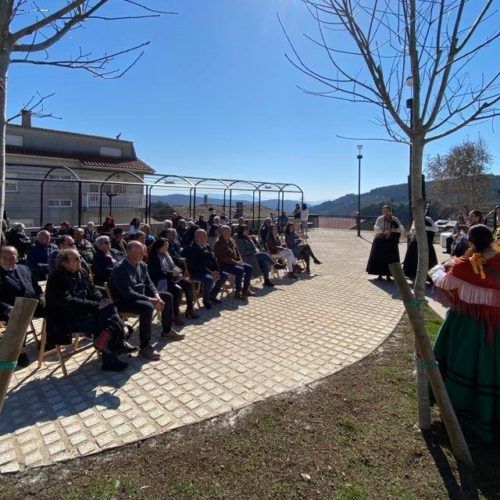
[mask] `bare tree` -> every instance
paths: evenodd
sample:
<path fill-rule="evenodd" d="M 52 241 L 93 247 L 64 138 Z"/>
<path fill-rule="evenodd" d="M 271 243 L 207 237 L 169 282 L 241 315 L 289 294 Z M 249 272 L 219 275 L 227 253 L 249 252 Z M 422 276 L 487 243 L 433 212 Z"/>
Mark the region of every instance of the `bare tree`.
<path fill-rule="evenodd" d="M 480 136 L 476 141 L 468 139 L 453 147 L 444 155 L 439 154 L 427 159 L 426 170 L 429 177 L 434 181 L 431 190 L 431 196 L 444 200 L 457 211 L 464 207 L 468 210 L 475 209 L 487 208 L 486 203 L 492 202 L 492 180 L 490 167 L 493 159 L 484 140 Z"/>
<path fill-rule="evenodd" d="M 66 35 L 90 22 L 99 22 L 124 21 L 154 18 L 171 13 L 151 8 L 145 3 L 138 0 L 120 0 L 112 3 L 121 12 L 119 16 L 106 14 L 106 10 L 111 0 L 50 0 L 45 8 L 41 6 L 42 2 L 31 0 L 0 0 L 0 214 L 4 214 L 5 204 L 5 188 L 6 166 L 5 143 L 7 118 L 6 113 L 8 82 L 8 69 L 11 64 L 26 64 L 83 70 L 94 76 L 107 79 L 114 79 L 122 77 L 136 64 L 143 54 L 143 50 L 150 42 L 144 42 L 130 46 L 119 51 L 97 55 L 80 47 L 74 56 L 66 59 L 55 59 L 50 56 L 49 49 L 63 39 Z M 114 65 L 121 56 L 131 56 L 123 68 Z M 42 103 L 34 101 L 35 107 Z"/>
<path fill-rule="evenodd" d="M 469 125 L 492 119 L 499 114 L 500 74 L 495 64 L 483 64 L 484 72 L 470 71 L 470 64 L 489 51 L 490 61 L 494 59 L 494 49 L 500 34 L 498 14 L 493 0 L 328 0 L 303 0 L 317 26 L 317 34 L 304 36 L 324 53 L 328 69 L 317 69 L 308 64 L 283 28 L 291 48 L 291 54 L 286 56 L 293 65 L 321 85 L 319 90 L 303 90 L 310 94 L 353 103 L 364 103 L 376 106 L 380 112 L 375 121 L 386 129 L 390 140 L 411 144 L 411 160 L 412 208 L 418 246 L 418 268 L 413 294 L 404 302 L 416 333 L 417 355 L 434 357 L 425 331 L 422 306 L 424 300 L 428 262 L 421 177 L 424 149 L 429 142 L 438 140 Z M 419 417 L 421 429 L 430 427 L 430 414 L 425 396 L 426 387 L 423 369 L 419 362 Z M 462 460 L 471 461 L 468 451 L 460 453 L 459 448 L 465 443 L 459 429 L 455 450 Z M 429 368 L 431 360 L 425 359 L 432 385 L 435 369 Z M 411 100 L 405 102 L 405 86 L 411 87 Z M 454 431 L 447 425 L 449 434 Z"/>

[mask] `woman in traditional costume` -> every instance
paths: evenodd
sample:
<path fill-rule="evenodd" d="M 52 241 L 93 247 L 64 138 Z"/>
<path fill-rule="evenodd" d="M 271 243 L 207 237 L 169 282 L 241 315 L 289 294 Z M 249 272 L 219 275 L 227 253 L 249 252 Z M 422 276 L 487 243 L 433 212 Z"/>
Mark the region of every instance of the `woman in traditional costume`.
<path fill-rule="evenodd" d="M 391 274 L 388 265 L 392 263 L 400 262 L 399 250 L 398 246 L 401 235 L 405 230 L 398 218 L 393 216 L 391 207 L 383 206 L 383 215 L 377 218 L 374 228 L 375 234 L 369 259 L 366 270 L 368 274 L 378 275 L 377 279 L 382 280 L 385 274 L 387 281 L 391 281 Z"/>
<path fill-rule="evenodd" d="M 415 224 L 413 223 L 410 232 L 411 240 L 408 246 L 403 265 L 404 272 L 407 277 L 414 281 L 416 277 L 418 260 L 418 251 L 416 235 Z M 432 269 L 438 262 L 434 246 L 434 238 L 437 231 L 438 233 L 438 227 L 431 217 L 426 216 L 425 221 L 427 241 L 429 256 L 429 260 L 428 269 Z"/>
<path fill-rule="evenodd" d="M 484 225 L 476 225 L 470 228 L 468 235 L 469 249 L 466 255 L 455 259 L 447 270 L 443 265 L 437 266 L 430 272 L 440 299 L 451 307 L 439 331 L 434 348 L 435 355 L 454 409 L 462 426 L 470 430 L 482 441 L 491 442 L 500 440 L 500 255 L 492 247 L 493 238 L 490 230 Z"/>

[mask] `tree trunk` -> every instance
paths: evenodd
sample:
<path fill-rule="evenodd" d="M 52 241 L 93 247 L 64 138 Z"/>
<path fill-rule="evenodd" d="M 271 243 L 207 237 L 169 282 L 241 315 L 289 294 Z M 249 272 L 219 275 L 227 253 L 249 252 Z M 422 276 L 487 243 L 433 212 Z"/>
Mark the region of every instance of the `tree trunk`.
<path fill-rule="evenodd" d="M 21 351 L 24 339 L 33 314 L 39 301 L 34 299 L 22 298 L 16 298 L 14 307 L 10 315 L 6 330 L 0 341 L 0 413 L 2 408 L 4 399 L 18 358 Z"/>
<path fill-rule="evenodd" d="M 0 228 L 3 228 L 3 216 L 5 209 L 5 193 L 6 171 L 6 148 L 7 96 L 7 78 L 10 56 L 9 52 L 4 47 L 0 47 L 0 219 L 1 223 Z M 1 231 L 0 240 L 0 244 L 4 244 L 4 236 L 3 231 Z"/>
<path fill-rule="evenodd" d="M 472 458 L 454 410 L 450 400 L 433 352 L 425 327 L 425 322 L 421 303 L 414 298 L 399 263 L 394 263 L 389 266 L 400 294 L 404 302 L 407 313 L 415 333 L 416 346 L 421 356 L 416 365 L 421 365 L 423 373 L 427 373 L 447 431 L 455 458 L 465 464 L 473 465 Z"/>
<path fill-rule="evenodd" d="M 422 191 L 422 166 L 423 160 L 424 142 L 422 137 L 415 137 L 412 142 L 411 182 L 412 184 L 412 211 L 415 227 L 418 252 L 418 259 L 417 272 L 414 287 L 414 296 L 417 301 L 422 301 L 425 297 L 426 284 L 428 271 L 429 254 L 426 233 L 423 192 Z M 425 371 L 419 361 L 420 351 L 417 341 L 415 345 L 416 353 L 416 362 L 419 427 L 423 430 L 428 430 L 431 426 L 431 421 L 430 406 L 428 388 L 428 379 Z M 419 313 L 422 317 L 423 322 L 423 311 L 419 307 Z"/>

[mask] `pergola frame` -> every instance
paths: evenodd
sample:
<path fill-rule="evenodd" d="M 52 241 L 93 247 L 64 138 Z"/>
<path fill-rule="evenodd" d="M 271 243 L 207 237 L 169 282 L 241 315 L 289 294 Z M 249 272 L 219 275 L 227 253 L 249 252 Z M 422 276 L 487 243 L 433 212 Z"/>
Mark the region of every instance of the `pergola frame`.
<path fill-rule="evenodd" d="M 157 173 L 143 174 L 143 178 L 138 173 L 127 169 L 105 170 L 110 173 L 104 180 L 93 178 L 82 179 L 75 170 L 82 170 L 86 172 L 103 172 L 102 168 L 85 167 L 76 169 L 63 165 L 49 166 L 26 163 L 18 164 L 9 164 L 8 167 L 23 167 L 38 168 L 46 170 L 41 177 L 6 177 L 6 181 L 26 181 L 33 182 L 40 181 L 40 226 L 43 226 L 44 218 L 44 185 L 48 182 L 78 184 L 78 225 L 82 226 L 82 184 L 99 184 L 99 224 L 102 224 L 103 214 L 102 191 L 103 185 L 110 182 L 115 175 L 122 174 L 129 175 L 137 179 L 137 181 L 113 181 L 113 184 L 140 186 L 144 189 L 145 199 L 145 207 L 144 222 L 151 223 L 152 189 L 185 190 L 189 192 L 189 217 L 195 220 L 196 214 L 197 194 L 198 190 L 223 192 L 223 210 L 225 214 L 227 206 L 229 222 L 232 222 L 233 192 L 245 192 L 252 193 L 252 226 L 255 227 L 256 221 L 261 221 L 261 202 L 263 193 L 276 193 L 278 200 L 278 211 L 284 211 L 285 194 L 299 194 L 301 203 L 305 202 L 302 188 L 293 183 L 268 182 L 238 179 L 210 178 Z M 50 179 L 49 175 L 54 171 L 59 169 L 64 170 L 72 175 L 74 179 Z M 256 214 L 256 195 L 258 195 L 258 208 Z M 225 202 L 229 194 L 229 205 Z"/>

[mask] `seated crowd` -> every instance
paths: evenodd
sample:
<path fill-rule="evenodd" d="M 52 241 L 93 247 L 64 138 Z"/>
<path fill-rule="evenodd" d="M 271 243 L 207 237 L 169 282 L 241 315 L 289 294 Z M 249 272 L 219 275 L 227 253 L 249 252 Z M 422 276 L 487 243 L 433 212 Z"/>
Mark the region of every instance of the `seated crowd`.
<path fill-rule="evenodd" d="M 158 235 L 153 234 L 151 227 L 134 218 L 125 233 L 109 216 L 98 230 L 91 221 L 83 228 L 74 228 L 65 220 L 57 231 L 50 222 L 37 233 L 35 243 L 31 244 L 22 224 L 15 224 L 8 233 L 7 244 L 0 249 L 0 321 L 7 322 L 16 297 L 37 298 L 39 302 L 35 315 L 46 319 L 47 351 L 58 345 L 71 345 L 73 332 L 82 333 L 92 338 L 97 349 L 102 352 L 102 369 L 118 371 L 127 368 L 127 363 L 119 359 L 118 355 L 139 350 L 139 356 L 149 360 L 158 360 L 160 356 L 151 343 L 153 317 L 157 313 L 161 320 L 161 338 L 175 340 L 185 338 L 173 327 L 183 325 L 185 319 L 197 319 L 200 315 L 194 310 L 198 291 L 201 295 L 203 306 L 208 310 L 221 303 L 219 294 L 231 275 L 234 280 L 234 298 L 243 302 L 255 294 L 251 286 L 251 279 L 262 275 L 264 287 L 274 287 L 269 275 L 273 269 L 288 269 L 288 278 L 297 279 L 296 273 L 305 271 L 299 264 L 300 258 L 304 261 L 306 269 L 310 273 L 310 258 L 320 265 L 309 244 L 303 244 L 291 224 L 285 225 L 285 242 L 281 240 L 277 226 L 270 217 L 265 220 L 257 236 L 251 234 L 247 223 L 242 217 L 231 227 L 225 215 L 217 216 L 212 209 L 207 222 L 201 216 L 197 222 L 176 217 L 165 221 Z M 139 347 L 132 346 L 126 340 L 127 330 L 122 318 L 129 313 L 139 317 Z M 18 362 L 22 367 L 30 363 L 24 352 Z M 186 304 L 183 318 L 180 311 L 183 298 Z M 46 280 L 46 286 L 44 294 L 39 282 Z"/>

